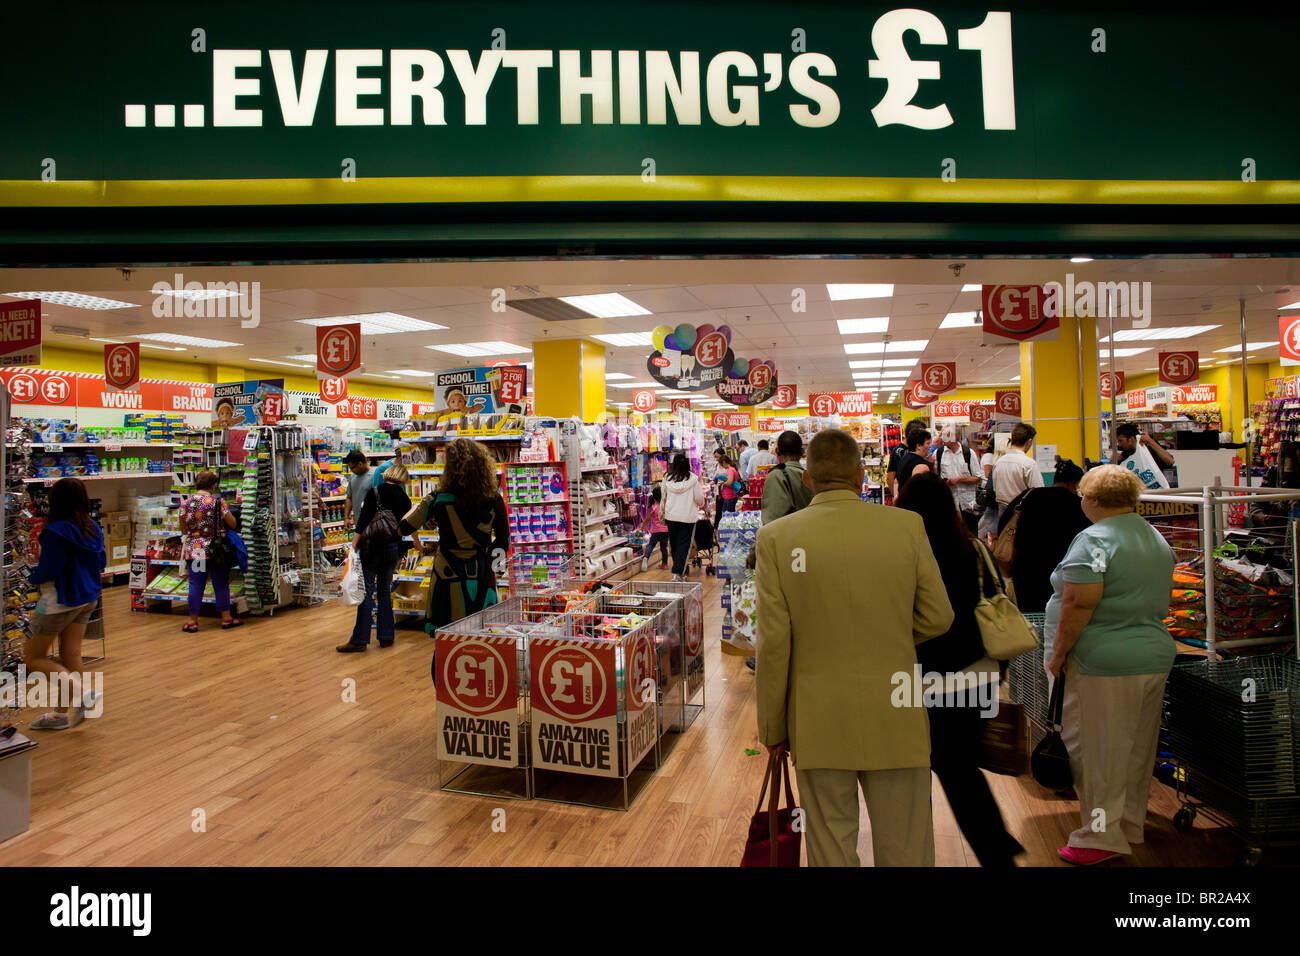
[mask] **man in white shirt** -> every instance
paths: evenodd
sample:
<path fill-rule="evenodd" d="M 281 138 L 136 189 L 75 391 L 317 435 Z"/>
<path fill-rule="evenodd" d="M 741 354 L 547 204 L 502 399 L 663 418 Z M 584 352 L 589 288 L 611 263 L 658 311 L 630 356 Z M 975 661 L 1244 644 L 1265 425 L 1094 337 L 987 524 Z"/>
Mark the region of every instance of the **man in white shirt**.
<path fill-rule="evenodd" d="M 757 450 L 750 458 L 748 465 L 748 477 L 753 477 L 758 473 L 758 469 L 764 466 L 774 466 L 779 463 L 777 456 L 772 454 L 769 449 L 769 442 L 761 439 L 757 444 Z"/>
<path fill-rule="evenodd" d="M 956 435 L 956 428 L 947 425 L 941 432 L 942 443 L 936 452 L 939 476 L 947 482 L 953 494 L 957 508 L 972 533 L 976 533 L 979 517 L 976 512 L 975 499 L 982 472 L 972 452 L 962 446 Z"/>
<path fill-rule="evenodd" d="M 1038 466 L 1028 454 L 1037 430 L 1031 425 L 1021 422 L 1012 428 L 1009 451 L 994 465 L 993 482 L 1000 515 L 1005 510 L 1008 504 L 1024 491 L 1030 488 L 1040 488 L 1044 486 L 1043 478 Z"/>
<path fill-rule="evenodd" d="M 741 440 L 738 445 L 740 452 L 737 462 L 739 469 L 742 478 L 748 479 L 749 475 L 749 463 L 752 458 L 757 452 L 756 448 L 749 446 L 747 441 Z"/>

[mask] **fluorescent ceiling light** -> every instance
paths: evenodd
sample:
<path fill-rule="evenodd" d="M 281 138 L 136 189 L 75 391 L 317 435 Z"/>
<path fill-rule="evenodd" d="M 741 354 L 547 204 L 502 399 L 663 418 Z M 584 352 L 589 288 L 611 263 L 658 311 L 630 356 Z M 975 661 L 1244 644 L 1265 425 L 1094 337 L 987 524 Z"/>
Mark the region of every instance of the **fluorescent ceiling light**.
<path fill-rule="evenodd" d="M 892 297 L 894 288 L 893 284 L 827 284 L 829 298 L 833 301 Z"/>
<path fill-rule="evenodd" d="M 609 293 L 563 297 L 557 297 L 562 301 L 593 316 L 601 318 L 610 318 L 652 314 L 652 313 L 621 294 Z"/>
<path fill-rule="evenodd" d="M 1112 350 L 1108 349 L 1104 350 L 1104 354 L 1108 356 L 1112 354 L 1116 357 L 1129 357 L 1151 351 L 1151 348 L 1121 348 Z"/>
<path fill-rule="evenodd" d="M 1114 341 L 1143 341 L 1189 337 L 1222 327 L 1218 325 L 1200 325 L 1198 326 L 1180 326 L 1163 328 L 1131 329 L 1120 330 L 1114 333 Z M 1110 336 L 1105 336 L 1099 340 L 1103 343 L 1110 341 Z"/>
<path fill-rule="evenodd" d="M 489 341 L 472 343 L 443 345 L 429 345 L 424 347 L 429 349 L 445 352 L 463 357 L 476 357 L 505 354 L 527 353 L 532 352 L 530 348 L 499 341 Z"/>
<path fill-rule="evenodd" d="M 592 338 L 612 346 L 621 347 L 653 346 L 654 344 L 651 332 L 639 332 L 637 333 L 620 333 L 593 335 Z"/>
<path fill-rule="evenodd" d="M 860 343 L 855 343 L 852 347 L 854 351 L 849 354 L 863 354 L 921 352 L 928 346 L 928 340 L 904 340 L 900 341 Z"/>
<path fill-rule="evenodd" d="M 396 380 L 400 378 L 400 376 L 392 375 L 388 375 L 377 373 L 366 373 L 361 377 L 370 378 L 377 378 L 391 380 Z"/>
<path fill-rule="evenodd" d="M 1011 381 L 1016 382 L 1020 381 L 1021 379 L 1021 375 L 1017 375 L 1013 377 L 1012 377 Z"/>
<path fill-rule="evenodd" d="M 390 312 L 298 319 L 298 323 L 313 326 L 327 326 L 351 324 L 361 324 L 361 335 L 377 335 L 407 332 L 444 330 L 449 327 Z"/>
<path fill-rule="evenodd" d="M 629 374 L 618 372 L 614 372 L 610 373 L 607 373 L 605 377 L 607 381 L 625 380 L 633 378 Z"/>
<path fill-rule="evenodd" d="M 611 387 L 626 388 L 652 388 L 656 386 L 656 383 L 652 381 L 634 381 L 632 382 L 622 382 L 610 383 Z"/>
<path fill-rule="evenodd" d="M 216 348 L 235 347 L 242 345 L 241 343 L 229 341 L 188 336 L 171 333 L 151 333 L 149 334 L 136 334 L 131 337 L 138 339 L 155 341 L 187 346 Z"/>
<path fill-rule="evenodd" d="M 1300 300 L 1287 305 L 1280 307 L 1280 311 L 1292 310 L 1300 308 Z"/>
<path fill-rule="evenodd" d="M 1094 258 L 1083 256 L 1074 256 L 1076 257 L 1071 257 L 1070 262 L 1076 264 L 1083 264 L 1093 262 Z"/>
<path fill-rule="evenodd" d="M 980 327 L 979 313 L 974 311 L 948 313 L 942 321 L 939 327 L 941 329 L 968 328 Z"/>
<path fill-rule="evenodd" d="M 185 347 L 181 346 L 167 346 L 141 342 L 139 345 L 143 348 L 166 351 L 181 352 L 186 351 Z"/>
<path fill-rule="evenodd" d="M 885 358 L 877 362 L 885 367 L 906 368 L 911 367 L 919 362 L 919 357 L 911 358 Z"/>
<path fill-rule="evenodd" d="M 1263 348 L 1275 347 L 1279 345 L 1279 341 L 1269 341 L 1267 342 L 1248 342 L 1246 345 L 1246 351 L 1251 351 Z M 1234 345 L 1226 348 L 1215 350 L 1215 354 L 1222 353 L 1241 352 L 1241 345 Z"/>
<path fill-rule="evenodd" d="M 962 292 L 982 291 L 982 285 L 978 283 L 970 283 L 962 286 Z"/>
<path fill-rule="evenodd" d="M 138 307 L 136 303 L 125 302 L 67 291 L 28 291 L 24 292 L 3 293 L 4 295 L 19 299 L 38 299 L 46 303 L 90 310 L 111 310 Z"/>
<path fill-rule="evenodd" d="M 839 332 L 844 335 L 882 333 L 888 330 L 889 316 L 878 317 L 845 319 L 837 320 Z"/>
<path fill-rule="evenodd" d="M 108 338 L 90 337 L 90 340 L 108 344 L 126 344 L 124 340 L 120 340 Z"/>
<path fill-rule="evenodd" d="M 189 290 L 183 289 L 168 289 L 162 290 L 158 294 L 170 295 L 190 301 L 210 300 L 215 299 L 237 297 L 241 294 L 237 291 L 228 289 L 209 289 Z"/>
<path fill-rule="evenodd" d="M 389 370 L 389 374 L 401 376 L 418 377 L 429 377 L 434 376 L 437 372 L 413 369 L 396 369 L 394 370 Z"/>
<path fill-rule="evenodd" d="M 290 362 L 260 358 L 250 358 L 246 361 L 292 367 L 300 369 L 309 369 L 314 366 L 304 364 L 300 362 Z"/>

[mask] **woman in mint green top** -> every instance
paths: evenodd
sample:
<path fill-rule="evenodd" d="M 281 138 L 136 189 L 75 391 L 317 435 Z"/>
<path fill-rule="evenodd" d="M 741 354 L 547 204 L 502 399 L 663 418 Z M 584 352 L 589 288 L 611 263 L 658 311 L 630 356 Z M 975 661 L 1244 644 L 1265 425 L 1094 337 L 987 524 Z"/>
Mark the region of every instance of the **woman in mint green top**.
<path fill-rule="evenodd" d="M 1089 866 L 1130 853 L 1133 844 L 1142 843 L 1166 680 L 1175 658 L 1174 642 L 1163 622 L 1169 611 L 1174 557 L 1166 541 L 1135 510 L 1144 487 L 1132 471 L 1106 464 L 1087 473 L 1080 484 L 1083 511 L 1094 524 L 1078 534 L 1051 578 L 1054 593 L 1046 608 L 1046 669 L 1054 677 L 1065 680 L 1061 735 L 1068 751 L 1080 805 L 1081 825 L 1057 853 L 1068 862 Z"/>

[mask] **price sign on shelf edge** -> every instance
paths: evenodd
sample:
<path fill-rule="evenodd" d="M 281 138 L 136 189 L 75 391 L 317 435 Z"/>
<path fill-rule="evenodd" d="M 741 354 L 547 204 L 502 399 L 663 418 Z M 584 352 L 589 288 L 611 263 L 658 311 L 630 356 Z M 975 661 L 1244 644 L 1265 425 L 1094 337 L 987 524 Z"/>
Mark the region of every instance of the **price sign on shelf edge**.
<path fill-rule="evenodd" d="M 318 326 L 316 330 L 317 334 L 317 378 L 330 378 L 345 377 L 358 371 L 361 363 L 361 327 L 359 323 L 342 325 Z"/>

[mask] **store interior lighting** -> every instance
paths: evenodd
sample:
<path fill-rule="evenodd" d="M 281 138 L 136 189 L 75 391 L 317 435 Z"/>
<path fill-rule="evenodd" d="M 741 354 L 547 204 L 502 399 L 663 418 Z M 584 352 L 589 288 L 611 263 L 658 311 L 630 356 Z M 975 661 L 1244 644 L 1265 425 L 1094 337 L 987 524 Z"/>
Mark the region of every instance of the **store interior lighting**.
<path fill-rule="evenodd" d="M 243 343 L 229 341 L 188 336 L 172 333 L 150 333 L 148 334 L 136 334 L 131 337 L 136 339 L 162 342 L 179 345 L 203 348 L 217 348 L 240 347 Z"/>
<path fill-rule="evenodd" d="M 138 304 L 67 291 L 28 291 L 4 293 L 5 296 L 20 299 L 37 299 L 50 304 L 89 310 L 102 311 L 130 308 L 139 308 Z"/>
<path fill-rule="evenodd" d="M 531 348 L 500 341 L 488 341 L 462 344 L 430 345 L 424 347 L 433 350 L 445 352 L 462 357 L 481 357 L 495 355 L 531 353 Z"/>
<path fill-rule="evenodd" d="M 893 284 L 827 284 L 829 298 L 833 301 L 841 301 L 863 299 L 888 298 L 892 297 L 894 288 Z"/>
<path fill-rule="evenodd" d="M 296 322 L 312 326 L 327 326 L 351 324 L 359 324 L 361 334 L 365 336 L 412 332 L 445 330 L 449 327 L 390 312 L 297 319 Z"/>
<path fill-rule="evenodd" d="M 562 301 L 597 318 L 612 318 L 651 315 L 651 312 L 621 294 L 614 293 L 558 297 Z"/>

